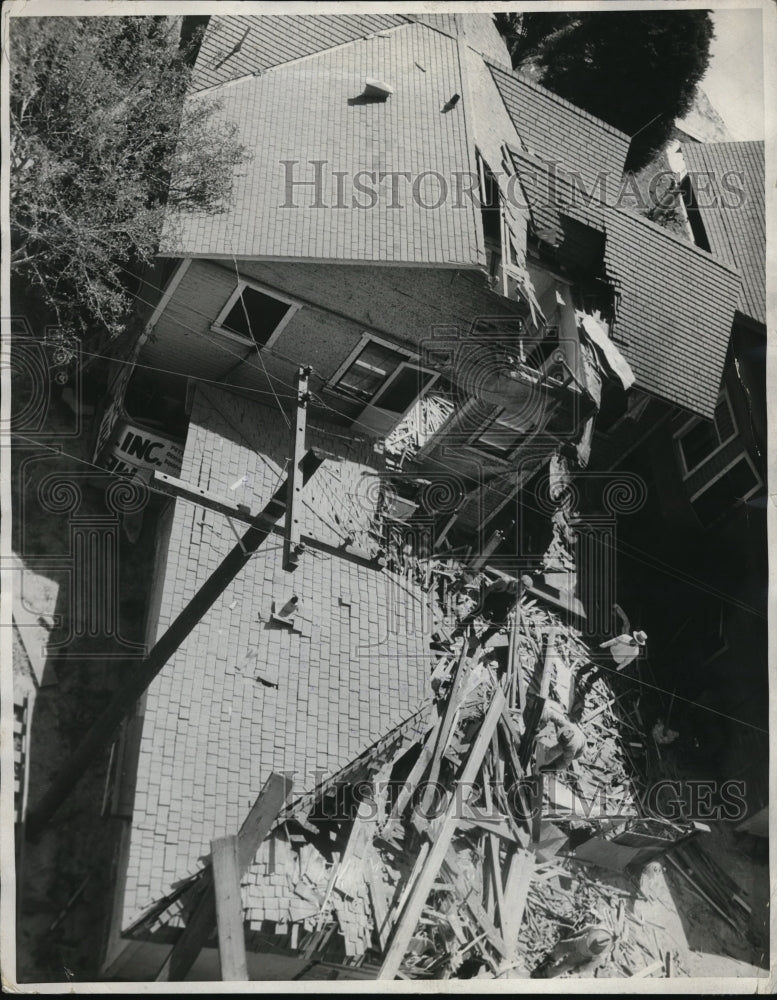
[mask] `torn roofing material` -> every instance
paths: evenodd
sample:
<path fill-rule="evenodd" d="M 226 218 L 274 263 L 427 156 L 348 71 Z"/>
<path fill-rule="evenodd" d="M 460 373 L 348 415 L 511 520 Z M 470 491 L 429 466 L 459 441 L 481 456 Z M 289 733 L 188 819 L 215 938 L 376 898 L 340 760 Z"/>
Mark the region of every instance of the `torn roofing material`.
<path fill-rule="evenodd" d="M 321 260 L 474 267 L 485 264 L 481 223 L 471 199 L 455 197 L 456 177 L 476 177 L 474 148 L 462 101 L 445 113 L 452 96 L 464 92 L 458 40 L 419 23 L 408 23 L 398 29 L 358 40 L 271 71 L 224 85 L 215 92 L 223 104 L 218 114 L 237 124 L 239 140 L 253 156 L 235 175 L 232 202 L 219 213 L 168 211 L 159 250 L 163 255 Z M 366 101 L 362 95 L 368 76 L 385 81 L 395 92 L 384 102 Z"/>
<path fill-rule="evenodd" d="M 760 141 L 716 143 L 683 143 L 682 152 L 693 185 L 696 204 L 713 254 L 737 266 L 742 273 L 742 283 L 737 307 L 739 312 L 761 324 L 766 325 L 765 256 L 766 256 L 764 143 Z"/>
<path fill-rule="evenodd" d="M 334 773 L 416 712 L 428 697 L 430 625 L 425 593 L 408 582 L 341 557 L 308 550 L 293 575 L 282 571 L 280 538 L 271 536 L 150 686 L 146 699 L 124 891 L 122 927 L 127 927 L 150 905 L 167 894 L 174 883 L 197 871 L 211 839 L 237 829 L 270 772 L 294 772 L 295 792 L 303 793 Z M 259 510 L 281 480 L 289 447 L 287 427 L 265 408 L 214 389 L 196 391 L 181 477 L 198 486 Z M 339 547 L 349 535 L 366 547 L 378 497 L 374 457 L 369 445 L 310 426 L 308 442 L 342 458 L 327 459 L 305 489 L 302 510 L 302 532 Z M 235 543 L 227 518 L 201 507 L 177 501 L 166 563 L 158 631 L 162 632 Z M 291 625 L 271 618 L 293 595 L 299 598 Z"/>
<path fill-rule="evenodd" d="M 618 182 L 622 174 L 630 143 L 629 136 L 522 75 L 516 72 L 508 72 L 490 62 L 489 68 L 525 150 L 549 164 L 561 164 L 579 177 L 586 191 L 595 191 L 603 175 L 610 185 Z"/>
<path fill-rule="evenodd" d="M 601 275 L 615 290 L 615 317 L 612 336 L 635 371 L 636 386 L 711 420 L 718 397 L 741 280 L 734 268 L 634 212 L 593 201 L 582 206 L 565 172 L 556 167 L 551 171 L 535 157 L 513 150 L 512 156 L 532 218 L 533 227 L 551 246 L 564 246 L 566 219 L 579 223 L 605 236 Z"/>

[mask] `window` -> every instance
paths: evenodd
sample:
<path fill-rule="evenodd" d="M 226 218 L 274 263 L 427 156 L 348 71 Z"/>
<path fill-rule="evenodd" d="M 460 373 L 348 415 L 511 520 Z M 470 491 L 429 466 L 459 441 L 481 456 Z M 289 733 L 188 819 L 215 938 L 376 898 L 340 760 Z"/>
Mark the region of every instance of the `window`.
<path fill-rule="evenodd" d="M 241 280 L 223 308 L 213 325 L 214 329 L 253 344 L 258 348 L 265 347 L 278 336 L 299 306 L 293 301 L 259 285 Z"/>
<path fill-rule="evenodd" d="M 712 422 L 696 418 L 679 432 L 677 437 L 685 478 L 705 462 L 726 443 L 736 436 L 737 431 L 728 396 L 725 390 L 720 395 Z"/>
<path fill-rule="evenodd" d="M 376 339 L 366 336 L 362 343 L 331 380 L 333 388 L 368 404 L 392 374 L 406 361 L 410 354 Z"/>
<path fill-rule="evenodd" d="M 486 453 L 507 460 L 518 444 L 518 438 L 533 429 L 533 423 L 527 424 L 526 415 L 512 414 L 507 410 L 503 409 L 482 429 L 470 443 L 474 447 Z"/>
<path fill-rule="evenodd" d="M 729 467 L 707 485 L 691 499 L 693 509 L 703 525 L 709 527 L 725 514 L 737 501 L 747 499 L 755 493 L 762 484 L 746 455 L 742 453 Z"/>

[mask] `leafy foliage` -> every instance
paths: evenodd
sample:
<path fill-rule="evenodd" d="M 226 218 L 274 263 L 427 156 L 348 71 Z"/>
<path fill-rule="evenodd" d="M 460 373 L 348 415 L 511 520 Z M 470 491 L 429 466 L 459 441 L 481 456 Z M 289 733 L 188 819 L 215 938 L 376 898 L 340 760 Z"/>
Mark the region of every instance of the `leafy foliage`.
<path fill-rule="evenodd" d="M 219 103 L 206 97 L 184 101 L 190 77 L 190 50 L 180 47 L 176 21 L 163 17 L 12 18 L 10 33 L 10 72 L 12 269 L 14 276 L 36 290 L 64 327 L 83 339 L 117 335 L 123 330 L 132 305 L 133 275 L 155 254 L 166 203 L 217 213 L 228 201 L 235 167 L 246 158 L 234 125 L 219 116 Z"/>
<path fill-rule="evenodd" d="M 697 85 L 708 67 L 710 46 L 714 33 L 710 12 L 700 10 L 653 10 L 597 12 L 569 14 L 546 13 L 515 15 L 520 21 L 502 22 L 501 29 L 513 43 L 513 61 L 519 68 L 532 63 L 543 85 L 633 137 L 628 167 L 639 170 L 669 138 L 675 119 L 684 115 L 691 108 Z"/>

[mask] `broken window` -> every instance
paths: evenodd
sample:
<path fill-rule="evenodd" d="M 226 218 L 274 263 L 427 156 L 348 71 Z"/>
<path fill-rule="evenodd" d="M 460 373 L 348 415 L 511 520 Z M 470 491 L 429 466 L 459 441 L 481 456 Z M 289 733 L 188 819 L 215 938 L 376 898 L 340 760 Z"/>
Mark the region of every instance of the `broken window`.
<path fill-rule="evenodd" d="M 234 334 L 246 340 L 251 341 L 259 348 L 266 346 L 272 337 L 281 331 L 298 307 L 289 300 L 277 296 L 264 289 L 241 281 L 230 297 L 216 321 L 215 326 L 221 330 Z"/>
<path fill-rule="evenodd" d="M 387 380 L 407 358 L 406 354 L 373 340 L 368 340 L 335 382 L 334 388 L 365 402 L 370 402 L 379 389 L 385 384 Z M 417 380 L 411 375 L 412 384 L 417 385 Z"/>
<path fill-rule="evenodd" d="M 521 436 L 525 435 L 534 429 L 535 423 L 524 414 L 516 413 L 503 409 L 481 430 L 470 444 L 488 454 L 505 459 L 509 457 L 515 449 Z"/>
<path fill-rule="evenodd" d="M 704 526 L 709 527 L 722 517 L 736 502 L 747 499 L 757 491 L 761 483 L 746 455 L 742 454 L 727 470 L 714 480 L 692 499 L 692 507 Z"/>
<path fill-rule="evenodd" d="M 723 445 L 736 436 L 737 430 L 728 397 L 724 390 L 720 396 L 716 407 L 713 421 L 696 420 L 685 427 L 678 435 L 678 442 L 686 476 L 705 462 Z"/>

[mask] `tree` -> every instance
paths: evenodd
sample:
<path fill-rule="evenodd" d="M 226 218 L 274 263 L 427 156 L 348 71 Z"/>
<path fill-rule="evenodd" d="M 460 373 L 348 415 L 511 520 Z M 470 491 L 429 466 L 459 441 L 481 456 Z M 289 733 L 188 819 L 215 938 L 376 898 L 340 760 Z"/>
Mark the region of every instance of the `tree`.
<path fill-rule="evenodd" d="M 235 125 L 219 116 L 220 103 L 205 96 L 184 101 L 191 76 L 190 51 L 179 43 L 177 22 L 169 17 L 12 17 L 10 35 L 11 198 L 12 274 L 41 297 L 65 332 L 84 341 L 119 335 L 126 328 L 140 271 L 155 255 L 166 204 L 216 213 L 228 204 L 234 170 L 247 156 L 238 139 Z"/>
<path fill-rule="evenodd" d="M 709 51 L 714 32 L 710 13 L 702 10 L 603 11 L 571 15 L 527 14 L 522 16 L 520 38 L 514 57 L 521 63 L 530 62 L 538 69 L 541 84 L 633 137 L 627 167 L 633 171 L 645 165 L 669 138 L 675 119 L 684 115 L 692 106 L 697 86 L 709 64 Z"/>

